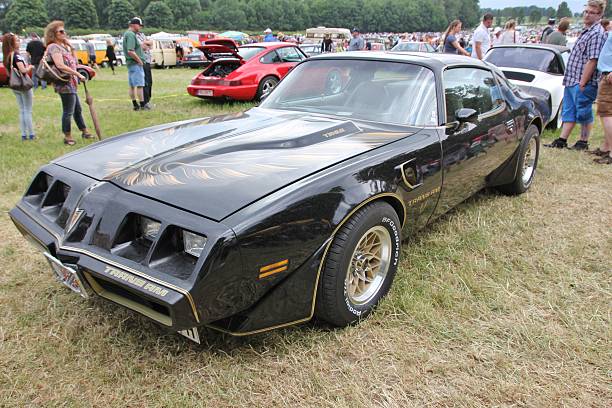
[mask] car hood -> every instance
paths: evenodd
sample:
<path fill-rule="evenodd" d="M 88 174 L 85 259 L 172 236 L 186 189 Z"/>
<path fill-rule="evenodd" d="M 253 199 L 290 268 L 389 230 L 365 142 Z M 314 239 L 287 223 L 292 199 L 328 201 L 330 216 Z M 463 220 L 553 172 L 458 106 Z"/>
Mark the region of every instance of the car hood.
<path fill-rule="evenodd" d="M 246 112 L 182 122 L 136 131 L 101 142 L 58 159 L 54 163 L 98 180 L 107 180 L 124 189 L 219 221 L 246 206 L 285 186 L 328 167 L 414 133 L 414 129 L 403 127 L 382 127 L 306 113 L 254 108 Z"/>

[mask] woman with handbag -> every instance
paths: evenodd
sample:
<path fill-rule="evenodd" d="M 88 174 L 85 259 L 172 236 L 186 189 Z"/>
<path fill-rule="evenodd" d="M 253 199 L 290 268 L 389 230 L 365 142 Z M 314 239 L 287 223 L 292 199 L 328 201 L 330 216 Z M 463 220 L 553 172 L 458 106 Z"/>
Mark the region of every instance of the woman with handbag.
<path fill-rule="evenodd" d="M 2 42 L 3 62 L 9 74 L 9 85 L 16 97 L 19 108 L 20 126 L 22 140 L 35 139 L 32 120 L 32 111 L 33 99 L 32 82 L 28 75 L 32 68 L 19 53 L 20 40 L 16 34 L 8 33 L 2 36 Z"/>
<path fill-rule="evenodd" d="M 78 84 L 78 80 L 85 81 L 85 77 L 77 72 L 77 60 L 72 47 L 68 40 L 63 21 L 53 21 L 45 28 L 45 41 L 47 48 L 45 57 L 49 56 L 54 67 L 62 74 L 66 74 L 65 80 L 58 80 L 54 81 L 54 86 L 55 90 L 60 96 L 62 103 L 63 110 L 62 119 L 62 130 L 64 134 L 64 144 L 73 146 L 76 142 L 71 135 L 71 120 L 73 117 L 82 135 L 82 139 L 89 139 L 93 138 L 86 126 L 82 114 L 82 110 L 77 91 Z"/>

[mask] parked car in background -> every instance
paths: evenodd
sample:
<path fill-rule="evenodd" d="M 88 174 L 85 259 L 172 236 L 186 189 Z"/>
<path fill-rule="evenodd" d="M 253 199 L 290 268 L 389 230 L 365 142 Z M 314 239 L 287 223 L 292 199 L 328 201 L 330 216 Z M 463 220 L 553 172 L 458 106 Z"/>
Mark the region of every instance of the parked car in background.
<path fill-rule="evenodd" d="M 368 317 L 391 289 L 400 261 L 402 238 L 409 237 L 483 188 L 494 187 L 511 196 L 527 192 L 536 174 L 543 121 L 532 99 L 514 92 L 496 68 L 479 60 L 441 54 L 426 54 L 349 52 L 321 55 L 302 61 L 256 109 L 220 116 L 193 119 L 130 132 L 90 146 L 57 159 L 42 167 L 9 215 L 18 230 L 43 254 L 59 281 L 83 297 L 97 296 L 145 316 L 163 327 L 200 342 L 199 329 L 207 327 L 235 335 L 248 335 L 317 319 L 342 328 Z M 243 49 L 260 58 L 286 47 L 277 44 L 263 50 Z M 101 310 L 81 302 L 71 302 L 91 314 Z M 57 303 L 65 298 L 55 296 L 46 301 Z M 500 211 L 498 218 L 508 217 L 508 212 Z"/>
<path fill-rule="evenodd" d="M 209 64 L 209 61 L 205 57 L 203 52 L 199 49 L 195 49 L 194 51 L 188 54 L 184 57 L 180 63 L 180 65 L 192 68 L 201 68 Z"/>
<path fill-rule="evenodd" d="M 6 68 L 3 63 L 3 54 L 0 50 L 0 86 L 8 85 L 9 79 L 8 72 Z"/>
<path fill-rule="evenodd" d="M 81 39 L 71 39 L 70 42 L 74 49 L 77 57 L 78 63 L 85 65 L 89 64 L 89 53 L 86 47 L 86 42 Z M 105 41 L 97 40 L 89 40 L 94 45 L 96 56 L 96 63 L 99 65 L 103 65 L 107 63 L 106 52 L 107 45 Z"/>
<path fill-rule="evenodd" d="M 562 83 L 566 65 L 569 58 L 570 49 L 566 47 L 548 44 L 507 44 L 505 45 L 497 45 L 490 49 L 485 56 L 484 60 L 499 67 L 510 81 L 528 93 L 540 93 L 544 91 L 550 94 L 549 104 L 552 113 L 548 127 L 554 129 L 560 128 L 562 124 L 561 115 L 564 91 Z"/>
<path fill-rule="evenodd" d="M 401 41 L 392 48 L 391 51 L 415 52 L 425 52 L 432 53 L 436 51 L 430 44 L 425 42 L 405 41 Z"/>
<path fill-rule="evenodd" d="M 188 38 L 199 43 L 195 45 L 200 45 L 206 41 L 209 40 L 216 38 L 218 34 L 217 32 L 205 31 L 188 31 L 187 34 Z"/>
<path fill-rule="evenodd" d="M 321 54 L 321 50 L 322 46 L 321 44 L 303 44 L 299 45 L 299 47 L 308 57 Z M 335 51 L 335 46 L 334 49 Z"/>
<path fill-rule="evenodd" d="M 385 38 L 375 37 L 365 37 L 364 39 L 366 43 L 366 46 L 369 42 L 371 49 L 371 51 L 384 51 L 387 49 L 386 46 L 386 40 Z"/>
<path fill-rule="evenodd" d="M 150 38 L 153 43 L 151 50 L 151 57 L 152 59 L 151 66 L 157 68 L 166 68 L 175 67 L 177 64 L 176 48 L 176 44 L 173 39 L 156 39 Z"/>
<path fill-rule="evenodd" d="M 194 77 L 187 89 L 190 95 L 201 98 L 247 100 L 260 99 L 272 90 L 280 80 L 298 63 L 308 57 L 295 44 L 279 42 L 256 43 L 238 47 L 236 43 L 230 39 L 217 38 L 206 42 L 199 47 L 210 64 L 203 72 Z"/>

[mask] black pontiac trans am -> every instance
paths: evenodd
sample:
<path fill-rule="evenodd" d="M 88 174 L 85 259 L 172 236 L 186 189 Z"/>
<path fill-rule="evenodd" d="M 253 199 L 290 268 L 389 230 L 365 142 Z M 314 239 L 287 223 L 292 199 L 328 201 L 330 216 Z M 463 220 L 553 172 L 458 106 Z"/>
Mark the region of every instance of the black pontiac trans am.
<path fill-rule="evenodd" d="M 236 335 L 251 334 L 311 320 L 314 316 L 335 326 L 346 326 L 367 316 L 389 290 L 398 266 L 401 241 L 484 187 L 496 187 L 508 194 L 521 194 L 529 188 L 536 172 L 542 127 L 550 114 L 544 99 L 527 95 L 511 85 L 496 67 L 471 59 L 447 54 L 349 53 L 316 56 L 295 67 L 260 106 L 241 113 L 192 120 L 149 128 L 105 140 L 60 158 L 42 167 L 10 215 L 20 232 L 43 251 L 58 279 L 81 296 L 97 295 L 149 317 L 164 326 L 199 342 L 198 328 L 205 326 Z"/>

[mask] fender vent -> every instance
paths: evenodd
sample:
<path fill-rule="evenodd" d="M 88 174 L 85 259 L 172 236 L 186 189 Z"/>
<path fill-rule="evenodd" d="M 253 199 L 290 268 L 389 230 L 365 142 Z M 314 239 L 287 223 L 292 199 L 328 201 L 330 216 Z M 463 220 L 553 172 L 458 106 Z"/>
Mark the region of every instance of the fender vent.
<path fill-rule="evenodd" d="M 51 176 L 44 172 L 39 172 L 32 182 L 25 195 L 24 200 L 30 204 L 36 206 L 40 205 L 43 199 L 45 194 L 49 188 L 53 180 Z"/>
<path fill-rule="evenodd" d="M 59 220 L 60 212 L 67 198 L 70 191 L 70 187 L 61 181 L 55 181 L 45 196 L 41 211 L 46 217 L 54 221 L 58 220 L 61 227 L 65 227 L 66 219 Z"/>

